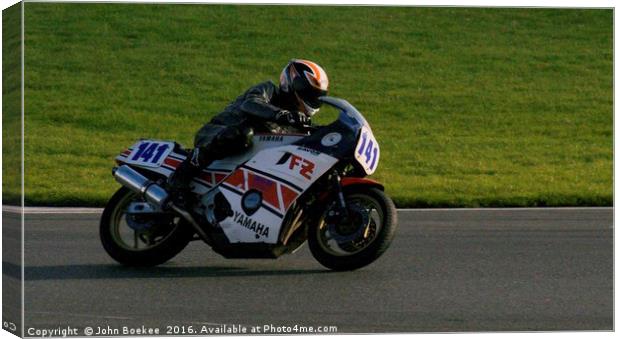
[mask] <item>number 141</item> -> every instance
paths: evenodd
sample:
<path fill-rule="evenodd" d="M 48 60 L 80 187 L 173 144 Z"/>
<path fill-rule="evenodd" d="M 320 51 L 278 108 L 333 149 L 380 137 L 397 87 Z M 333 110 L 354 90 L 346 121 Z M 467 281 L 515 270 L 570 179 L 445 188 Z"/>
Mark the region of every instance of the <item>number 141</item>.
<path fill-rule="evenodd" d="M 168 144 L 161 144 L 156 143 L 144 142 L 138 147 L 138 151 L 135 154 L 130 160 L 136 160 L 140 159 L 144 162 L 158 163 L 160 159 L 169 146 Z"/>

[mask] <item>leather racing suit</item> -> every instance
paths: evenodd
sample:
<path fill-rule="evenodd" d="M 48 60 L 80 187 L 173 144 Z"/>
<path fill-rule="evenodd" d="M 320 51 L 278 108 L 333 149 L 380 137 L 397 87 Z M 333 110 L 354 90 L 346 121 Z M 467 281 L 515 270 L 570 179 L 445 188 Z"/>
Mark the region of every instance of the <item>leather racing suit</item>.
<path fill-rule="evenodd" d="M 293 112 L 297 113 L 297 103 L 293 95 L 284 92 L 271 81 L 266 81 L 250 88 L 232 102 L 220 113 L 214 117 L 197 132 L 194 141 L 194 150 L 188 156 L 187 160 L 183 162 L 170 179 L 169 183 L 172 191 L 179 191 L 188 190 L 191 178 L 198 174 L 201 169 L 206 167 L 212 162 L 227 156 L 243 153 L 251 146 L 254 133 L 301 133 L 299 127 L 282 118 L 284 113 Z M 304 122 L 309 124 L 309 119 Z"/>
<path fill-rule="evenodd" d="M 194 147 L 199 149 L 198 164 L 201 168 L 208 166 L 210 162 L 226 156 L 241 153 L 251 146 L 252 137 L 254 133 L 297 133 L 301 131 L 297 127 L 278 120 L 280 113 L 284 110 L 293 111 L 297 108 L 295 103 L 288 94 L 280 91 L 279 87 L 270 81 L 266 81 L 250 88 L 232 102 L 220 113 L 214 117 L 197 132 L 194 141 Z"/>

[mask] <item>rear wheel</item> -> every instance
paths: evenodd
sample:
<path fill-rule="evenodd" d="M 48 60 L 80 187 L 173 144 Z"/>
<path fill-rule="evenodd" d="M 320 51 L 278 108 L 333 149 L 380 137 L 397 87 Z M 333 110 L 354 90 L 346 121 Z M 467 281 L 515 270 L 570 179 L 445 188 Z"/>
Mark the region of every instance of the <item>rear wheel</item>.
<path fill-rule="evenodd" d="M 345 220 L 341 218 L 329 218 L 334 208 L 328 208 L 315 227 L 310 228 L 308 236 L 309 247 L 313 255 L 323 266 L 335 270 L 354 270 L 370 264 L 382 255 L 389 247 L 395 231 L 397 223 L 396 209 L 391 199 L 380 189 L 363 186 L 346 189 L 344 193 L 348 208 L 349 217 Z"/>
<path fill-rule="evenodd" d="M 121 264 L 131 266 L 153 266 L 161 264 L 171 259 L 186 247 L 193 236 L 193 230 L 185 223 L 183 219 L 171 213 L 158 212 L 150 213 L 129 213 L 128 208 L 133 204 L 144 202 L 137 194 L 122 186 L 112 197 L 103 211 L 100 224 L 100 237 L 103 247 L 110 256 Z"/>

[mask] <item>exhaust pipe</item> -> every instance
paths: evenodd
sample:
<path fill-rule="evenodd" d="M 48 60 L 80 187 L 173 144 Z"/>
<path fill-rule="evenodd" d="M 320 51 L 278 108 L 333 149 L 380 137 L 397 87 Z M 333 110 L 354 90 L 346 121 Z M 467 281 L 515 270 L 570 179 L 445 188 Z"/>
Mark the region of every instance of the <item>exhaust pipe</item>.
<path fill-rule="evenodd" d="M 143 176 L 139 173 L 126 165 L 119 166 L 113 170 L 113 174 L 116 181 L 133 191 L 141 195 L 149 202 L 163 209 L 167 204 L 169 195 L 165 189 Z"/>
<path fill-rule="evenodd" d="M 143 176 L 139 173 L 126 165 L 122 165 L 113 169 L 113 174 L 115 178 L 120 184 L 141 195 L 149 202 L 157 206 L 162 209 L 171 208 L 187 220 L 197 233 L 207 244 L 212 245 L 213 243 L 211 238 L 198 224 L 189 212 L 184 210 L 173 204 L 169 204 L 169 195 L 166 190 L 157 184 Z"/>

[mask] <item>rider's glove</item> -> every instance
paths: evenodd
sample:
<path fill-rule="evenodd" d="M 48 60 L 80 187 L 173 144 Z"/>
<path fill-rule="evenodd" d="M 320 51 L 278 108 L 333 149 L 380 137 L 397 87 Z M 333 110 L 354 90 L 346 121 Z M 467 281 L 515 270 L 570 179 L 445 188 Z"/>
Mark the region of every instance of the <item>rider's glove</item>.
<path fill-rule="evenodd" d="M 294 123 L 294 119 L 293 115 L 290 111 L 286 110 L 281 110 L 276 114 L 275 118 L 276 122 L 284 124 L 290 124 Z"/>
<path fill-rule="evenodd" d="M 310 118 L 305 115 L 304 113 L 300 112 L 291 112 L 287 110 L 282 110 L 276 114 L 276 121 L 294 126 L 305 126 L 310 124 Z"/>
<path fill-rule="evenodd" d="M 311 119 L 305 113 L 297 111 L 297 112 L 292 113 L 295 121 L 292 125 L 297 126 L 309 126 L 311 123 Z"/>

